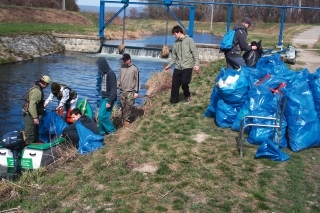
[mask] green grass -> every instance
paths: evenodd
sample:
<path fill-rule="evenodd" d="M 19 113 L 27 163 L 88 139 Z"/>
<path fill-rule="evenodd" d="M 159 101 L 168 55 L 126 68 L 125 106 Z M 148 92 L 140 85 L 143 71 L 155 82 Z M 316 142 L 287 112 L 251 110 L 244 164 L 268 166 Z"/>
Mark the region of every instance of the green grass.
<path fill-rule="evenodd" d="M 235 140 L 239 133 L 230 130 L 217 127 L 212 118 L 206 118 L 202 115 L 207 108 L 215 77 L 224 63 L 224 59 L 202 66 L 200 73 L 195 76 L 190 85 L 191 89 L 194 93 L 191 104 L 182 102 L 175 105 L 168 104 L 169 91 L 162 93 L 148 101 L 152 108 L 150 114 L 137 119 L 130 130 L 120 130 L 118 135 L 112 137 L 104 148 L 90 155 L 81 156 L 56 168 L 44 170 L 30 174 L 36 176 L 28 176 L 15 184 L 22 187 L 12 187 L 21 196 L 12 198 L 0 204 L 0 209 L 16 208 L 19 204 L 27 212 L 64 212 L 81 211 L 87 208 L 94 212 L 219 212 L 319 212 L 319 187 L 320 175 L 318 163 L 319 149 L 310 149 L 295 153 L 285 150 L 292 158 L 286 162 L 274 162 L 267 159 L 253 159 L 258 146 L 245 146 L 244 158 L 240 159 Z M 151 165 L 157 168 L 154 173 L 144 173 L 133 170 L 144 165 Z M 194 137 L 199 134 L 208 136 L 202 141 L 198 143 Z"/>
<path fill-rule="evenodd" d="M 63 164 L 45 168 L 24 174 L 18 182 L 0 182 L 0 209 L 5 210 L 21 206 L 24 212 L 117 212 L 121 213 L 128 212 L 232 212 L 308 212 L 313 213 L 320 211 L 319 183 L 320 179 L 319 160 L 319 149 L 309 149 L 296 153 L 289 150 L 285 150 L 292 158 L 286 162 L 274 162 L 267 159 L 253 159 L 258 146 L 246 144 L 244 157 L 240 158 L 236 144 L 238 132 L 217 127 L 213 119 L 202 116 L 208 106 L 215 79 L 220 70 L 225 64 L 224 59 L 201 66 L 201 72 L 196 74 L 189 86 L 193 94 L 191 103 L 181 102 L 175 105 L 169 104 L 170 91 L 165 91 L 149 99 L 145 105 L 146 115 L 137 119 L 129 130 L 119 130 L 118 134 L 109 138 L 104 148 L 89 155 L 83 155 L 71 158 Z M 275 46 L 279 30 L 278 24 L 258 24 L 249 31 L 249 40 L 263 40 L 263 45 Z M 75 30 L 75 33 L 97 30 L 94 26 L 82 30 L 80 26 L 29 24 L 29 33 L 56 32 L 67 32 Z M 144 20 L 131 20 L 128 24 L 137 25 L 131 29 L 149 29 L 163 22 Z M 293 24 L 285 24 L 285 40 L 289 40 L 295 33 L 311 26 L 309 25 L 297 26 Z M 27 26 L 20 23 L 9 24 L 1 23 L 0 32 L 17 32 Z M 213 33 L 223 35 L 225 31 L 225 23 L 215 23 Z M 146 165 L 156 168 L 155 172 L 141 172 L 134 170 Z M 210 29 L 208 23 L 196 23 L 196 30 Z M 201 142 L 195 139 L 198 135 L 205 136 Z M 170 22 L 170 26 L 175 26 L 176 22 Z"/>
<path fill-rule="evenodd" d="M 34 34 L 53 33 L 51 32 L 60 33 L 75 33 L 86 34 L 96 32 L 98 32 L 98 27 L 93 25 L 92 27 L 77 25 L 60 24 L 34 23 L 0 23 L 0 34 L 2 35 L 6 35 L 11 36 L 9 35 L 26 34 Z"/>

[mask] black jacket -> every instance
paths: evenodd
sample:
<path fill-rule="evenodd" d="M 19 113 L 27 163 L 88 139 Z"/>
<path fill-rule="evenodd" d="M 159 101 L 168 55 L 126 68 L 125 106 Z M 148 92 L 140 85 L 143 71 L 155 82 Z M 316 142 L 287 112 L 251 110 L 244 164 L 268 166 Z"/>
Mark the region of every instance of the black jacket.
<path fill-rule="evenodd" d="M 233 44 L 233 48 L 227 53 L 225 53 L 229 56 L 237 56 L 241 55 L 241 52 L 244 51 L 251 51 L 252 49 L 252 48 L 247 42 L 247 29 L 242 23 L 238 23 L 233 29 L 237 30 L 236 31 L 234 38 Z"/>
<path fill-rule="evenodd" d="M 72 123 L 63 130 L 63 136 L 66 137 L 67 140 L 70 140 L 77 146 L 79 142 L 79 136 L 76 128 L 76 124 L 74 123 Z M 82 115 L 77 122 L 79 122 L 80 121 L 82 125 L 96 134 L 99 134 L 99 130 L 96 123 L 86 115 Z"/>
<path fill-rule="evenodd" d="M 117 83 L 116 76 L 112 69 L 110 67 L 108 63 L 105 58 L 101 57 L 97 60 L 96 64 L 98 67 L 102 75 L 101 92 L 102 99 L 103 98 L 108 98 L 108 103 L 111 105 L 116 101 L 117 97 Z M 105 89 L 103 89 L 103 85 L 105 85 Z"/>

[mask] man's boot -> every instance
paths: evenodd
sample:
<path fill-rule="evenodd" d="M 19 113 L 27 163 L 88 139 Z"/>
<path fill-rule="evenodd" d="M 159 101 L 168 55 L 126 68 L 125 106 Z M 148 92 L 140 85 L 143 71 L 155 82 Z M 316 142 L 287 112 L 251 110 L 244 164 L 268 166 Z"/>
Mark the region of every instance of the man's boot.
<path fill-rule="evenodd" d="M 127 120 L 123 120 L 123 127 L 125 128 L 129 128 L 130 126 L 130 122 L 126 121 Z"/>

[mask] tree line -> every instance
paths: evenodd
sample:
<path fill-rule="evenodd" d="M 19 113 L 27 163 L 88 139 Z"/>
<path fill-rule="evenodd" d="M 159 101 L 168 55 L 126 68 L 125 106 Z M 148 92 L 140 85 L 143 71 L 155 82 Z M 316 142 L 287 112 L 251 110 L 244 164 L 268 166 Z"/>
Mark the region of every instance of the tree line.
<path fill-rule="evenodd" d="M 280 21 L 282 13 L 282 8 L 263 7 L 258 5 L 270 5 L 298 7 L 303 7 L 316 8 L 314 9 L 308 9 L 290 8 L 286 9 L 286 14 L 285 21 L 288 23 L 302 23 L 311 24 L 320 22 L 320 1 L 318 0 L 313 1 L 309 0 L 241 0 L 241 2 L 238 0 L 193 0 L 196 4 L 195 17 L 195 21 L 203 21 L 208 22 L 212 20 L 214 22 L 224 22 L 227 20 L 228 12 L 228 5 L 210 4 L 212 2 L 242 4 L 251 4 L 256 6 L 240 6 L 234 5 L 233 8 L 231 17 L 233 22 L 240 20 L 245 16 L 251 17 L 256 22 L 272 23 Z M 149 4 L 142 4 L 143 8 L 142 12 L 139 11 L 134 7 L 130 9 L 127 16 L 130 18 L 139 19 L 154 19 L 163 20 L 167 19 L 172 20 L 174 19 L 167 11 L 165 7 L 158 4 L 163 4 L 164 0 L 141 0 L 140 1 Z M 62 9 L 62 4 L 63 0 L 0 0 L 0 4 L 11 5 L 34 7 L 41 7 L 57 9 Z M 185 0 L 180 0 L 179 4 L 187 6 L 170 6 L 170 10 L 181 20 L 189 20 L 189 13 L 190 7 L 188 6 L 192 0 L 186 0 L 186 3 L 182 2 Z M 79 11 L 79 8 L 75 0 L 65 0 L 65 9 L 72 11 Z"/>
<path fill-rule="evenodd" d="M 282 13 L 282 8 L 263 7 L 257 5 L 272 5 L 294 7 L 303 7 L 316 8 L 314 9 L 308 9 L 290 8 L 286 9 L 285 21 L 289 23 L 304 23 L 311 24 L 320 22 L 320 1 L 300 0 L 241 0 L 241 2 L 238 0 L 192 0 L 196 2 L 195 19 L 197 21 L 211 21 L 211 17 L 214 22 L 224 22 L 227 20 L 228 12 L 228 5 L 209 4 L 208 2 L 251 4 L 256 6 L 233 6 L 232 15 L 232 21 L 240 20 L 245 16 L 251 17 L 258 22 L 271 23 L 280 21 Z M 138 12 L 135 8 L 129 9 L 129 18 L 139 18 L 146 19 L 144 18 L 159 19 L 166 19 L 173 20 L 174 18 L 168 14 L 165 7 L 152 5 L 152 4 L 164 1 L 148 0 L 141 0 L 139 1 L 151 3 L 149 4 L 144 4 L 143 12 L 138 13 Z M 189 3 L 184 3 L 181 0 L 179 3 L 187 5 L 185 6 L 170 6 L 170 10 L 181 20 L 189 20 Z"/>
<path fill-rule="evenodd" d="M 61 10 L 63 7 L 63 0 L 0 0 L 0 4 L 8 5 L 12 5 L 30 7 L 34 7 L 49 8 Z M 78 12 L 79 10 L 79 8 L 77 4 L 76 5 L 76 0 L 65 0 L 65 9 L 70 11 L 74 11 Z"/>

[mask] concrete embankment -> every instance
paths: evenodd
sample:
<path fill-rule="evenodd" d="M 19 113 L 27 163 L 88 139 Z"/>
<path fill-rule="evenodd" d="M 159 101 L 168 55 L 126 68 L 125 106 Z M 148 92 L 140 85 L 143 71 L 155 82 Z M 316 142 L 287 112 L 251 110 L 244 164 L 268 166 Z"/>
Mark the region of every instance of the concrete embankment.
<path fill-rule="evenodd" d="M 42 35 L 23 35 L 14 37 L 6 36 L 0 36 L 0 64 L 5 63 L 19 62 L 19 61 L 32 59 L 38 57 L 40 57 L 51 54 L 64 51 L 70 51 L 90 53 L 95 53 L 99 50 L 100 46 L 100 38 L 97 36 L 73 35 L 67 34 L 44 34 Z M 211 44 L 197 44 L 199 52 L 200 61 L 205 61 L 205 62 L 217 60 L 225 56 L 219 52 L 219 45 Z"/>
<path fill-rule="evenodd" d="M 51 54 L 64 51 L 65 50 L 64 46 L 59 43 L 55 38 L 55 37 L 50 34 L 42 35 L 22 35 L 13 37 L 7 36 L 0 36 L 0 64 L 5 63 L 19 62 L 19 61 L 32 59 L 38 57 L 40 57 Z"/>

